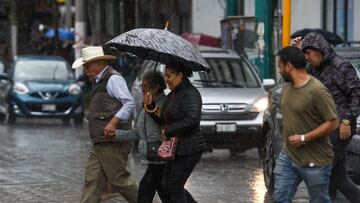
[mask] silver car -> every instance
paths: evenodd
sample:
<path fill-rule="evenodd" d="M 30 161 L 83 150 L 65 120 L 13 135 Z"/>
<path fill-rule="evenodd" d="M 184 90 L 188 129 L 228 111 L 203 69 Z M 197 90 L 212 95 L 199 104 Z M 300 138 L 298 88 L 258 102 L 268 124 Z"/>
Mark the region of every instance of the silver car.
<path fill-rule="evenodd" d="M 263 121 L 263 115 L 268 103 L 267 93 L 265 88 L 271 88 L 276 82 L 271 79 L 264 80 L 262 83 L 255 69 L 246 58 L 240 56 L 232 51 L 219 48 L 199 47 L 201 53 L 211 68 L 211 72 L 194 72 L 193 76 L 189 78 L 193 85 L 198 88 L 201 94 L 203 103 L 200 127 L 207 142 L 208 150 L 217 149 L 228 149 L 234 153 L 256 147 L 260 144 L 261 132 Z M 138 77 L 135 81 L 132 87 L 131 92 L 137 105 L 137 110 L 141 109 L 142 94 L 140 87 L 140 79 L 144 72 L 148 70 L 153 71 L 155 62 L 145 61 Z M 157 68 L 163 71 L 165 65 L 161 65 Z"/>

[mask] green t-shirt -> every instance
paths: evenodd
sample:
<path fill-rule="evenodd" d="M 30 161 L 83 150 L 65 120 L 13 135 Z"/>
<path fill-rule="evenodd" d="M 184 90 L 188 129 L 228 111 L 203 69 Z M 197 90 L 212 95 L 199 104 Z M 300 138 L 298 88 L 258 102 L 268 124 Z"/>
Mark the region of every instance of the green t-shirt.
<path fill-rule="evenodd" d="M 299 135 L 307 133 L 315 129 L 325 122 L 332 119 L 337 118 L 336 107 L 333 99 L 327 88 L 319 81 L 310 75 L 310 79 L 304 86 L 297 88 L 292 87 L 291 83 L 284 83 L 281 104 L 281 109 L 283 116 L 283 128 L 284 142 L 285 144 L 283 149 L 288 156 L 299 165 L 306 166 L 322 166 L 331 163 L 333 156 L 333 151 L 329 136 L 324 136 L 308 142 L 304 145 L 297 148 L 290 144 L 288 137 L 297 134 Z"/>

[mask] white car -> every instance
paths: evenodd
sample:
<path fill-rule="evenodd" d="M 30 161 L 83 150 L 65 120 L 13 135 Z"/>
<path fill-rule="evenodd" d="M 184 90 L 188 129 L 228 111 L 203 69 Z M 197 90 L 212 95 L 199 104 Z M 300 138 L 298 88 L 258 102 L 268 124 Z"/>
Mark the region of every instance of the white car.
<path fill-rule="evenodd" d="M 207 142 L 208 150 L 217 149 L 228 149 L 233 153 L 253 148 L 259 146 L 261 136 L 263 121 L 263 115 L 268 103 L 267 93 L 264 87 L 271 88 L 276 82 L 271 79 L 261 81 L 255 69 L 246 58 L 238 55 L 234 51 L 217 48 L 200 46 L 199 49 L 202 55 L 210 66 L 211 72 L 194 72 L 190 80 L 195 87 L 197 87 L 201 94 L 203 103 L 200 127 Z M 131 93 L 134 98 L 138 112 L 142 107 L 142 95 L 140 85 L 140 79 L 145 71 L 154 71 L 155 62 L 149 61 L 145 61 L 140 72 L 139 76 L 132 85 Z M 161 64 L 156 68 L 163 72 L 165 66 Z"/>

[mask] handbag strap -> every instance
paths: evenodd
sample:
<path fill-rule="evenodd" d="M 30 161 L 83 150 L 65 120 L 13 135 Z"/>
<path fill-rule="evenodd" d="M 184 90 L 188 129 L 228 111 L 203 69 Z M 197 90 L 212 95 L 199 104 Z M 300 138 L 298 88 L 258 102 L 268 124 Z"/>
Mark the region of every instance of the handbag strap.
<path fill-rule="evenodd" d="M 147 112 L 145 110 L 144 113 L 144 132 L 146 144 L 148 143 L 147 136 L 146 123 L 146 118 L 147 114 L 146 116 Z"/>

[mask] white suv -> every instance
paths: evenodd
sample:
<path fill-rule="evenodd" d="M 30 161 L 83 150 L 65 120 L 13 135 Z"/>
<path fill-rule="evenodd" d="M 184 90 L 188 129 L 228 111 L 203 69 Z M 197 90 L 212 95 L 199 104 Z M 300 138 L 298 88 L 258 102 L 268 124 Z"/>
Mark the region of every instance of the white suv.
<path fill-rule="evenodd" d="M 228 149 L 233 153 L 246 150 L 254 147 L 258 147 L 261 142 L 261 136 L 263 121 L 263 113 L 267 107 L 268 99 L 264 86 L 272 87 L 275 83 L 273 79 L 263 81 L 267 84 L 263 85 L 255 70 L 247 59 L 238 55 L 231 50 L 227 50 L 219 48 L 205 47 L 199 47 L 200 52 L 210 66 L 211 72 L 194 72 L 193 76 L 189 78 L 193 85 L 198 88 L 201 94 L 203 103 L 200 127 L 204 135 L 209 150 L 216 149 Z M 138 77 L 132 86 L 131 92 L 134 98 L 138 110 L 142 108 L 142 95 L 140 87 L 140 79 L 144 72 L 148 70 L 153 71 L 155 63 L 151 61 L 145 61 Z M 161 63 L 157 68 L 161 71 L 165 68 Z"/>

